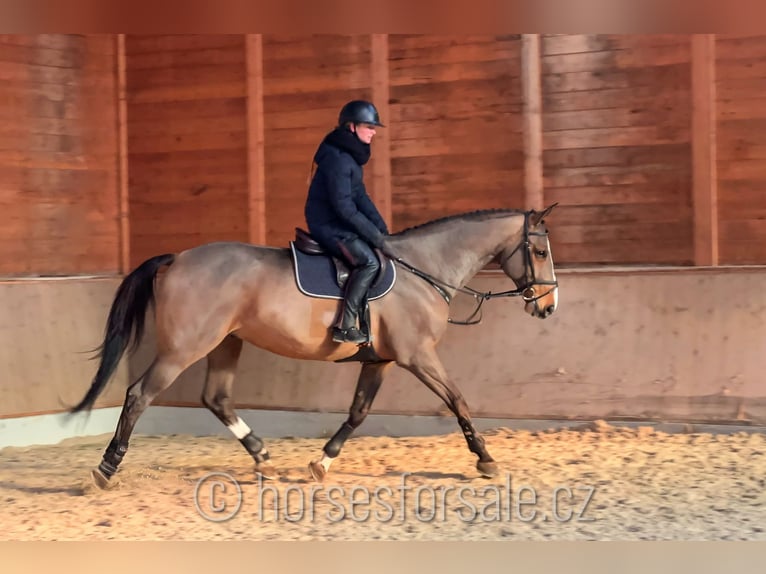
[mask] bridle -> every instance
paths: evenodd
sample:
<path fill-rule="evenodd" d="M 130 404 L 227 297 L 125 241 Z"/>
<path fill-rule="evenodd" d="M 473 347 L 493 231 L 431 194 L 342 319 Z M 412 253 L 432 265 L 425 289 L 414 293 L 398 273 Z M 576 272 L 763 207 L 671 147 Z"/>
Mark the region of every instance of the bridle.
<path fill-rule="evenodd" d="M 547 231 L 529 231 L 529 220 L 530 212 L 525 212 L 523 232 L 523 239 L 500 263 L 501 267 L 522 248 L 524 256 L 524 273 L 523 284 L 515 289 L 494 293 L 490 291 L 482 292 L 466 286 L 454 286 L 412 266 L 401 259 L 394 260 L 409 271 L 429 283 L 449 305 L 452 298 L 446 289 L 451 289 L 472 296 L 477 304 L 473 313 L 464 321 L 458 321 L 448 318 L 448 322 L 457 325 L 472 325 L 477 324 L 482 320 L 481 309 L 485 300 L 502 297 L 511 297 L 520 296 L 526 302 L 536 302 L 558 288 L 558 280 L 540 280 L 536 278 L 532 260 L 530 236 L 548 236 Z M 543 285 L 551 286 L 543 293 L 536 296 L 534 287 Z M 519 285 L 522 280 L 511 277 L 515 284 Z M 478 313 L 478 318 L 474 319 Z"/>

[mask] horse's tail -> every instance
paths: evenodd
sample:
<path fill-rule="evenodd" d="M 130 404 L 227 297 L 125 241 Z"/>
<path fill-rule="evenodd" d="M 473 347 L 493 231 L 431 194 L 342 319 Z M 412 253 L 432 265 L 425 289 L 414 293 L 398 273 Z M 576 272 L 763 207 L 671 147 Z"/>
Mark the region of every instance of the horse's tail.
<path fill-rule="evenodd" d="M 116 369 L 119 362 L 132 340 L 131 352 L 137 347 L 143 335 L 145 316 L 148 307 L 154 298 L 154 285 L 156 274 L 162 266 L 172 264 L 175 258 L 174 254 L 164 254 L 148 259 L 124 278 L 117 291 L 108 316 L 103 344 L 97 349 L 100 363 L 91 385 L 83 399 L 75 406 L 70 409 L 70 413 L 76 413 L 85 410 L 90 410 Z"/>

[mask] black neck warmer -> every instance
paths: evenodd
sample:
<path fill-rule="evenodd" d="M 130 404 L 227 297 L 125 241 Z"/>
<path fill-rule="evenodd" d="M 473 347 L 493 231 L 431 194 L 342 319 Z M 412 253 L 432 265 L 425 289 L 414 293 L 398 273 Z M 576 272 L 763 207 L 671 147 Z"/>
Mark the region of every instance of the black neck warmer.
<path fill-rule="evenodd" d="M 362 166 L 368 162 L 371 154 L 370 145 L 363 142 L 352 132 L 344 127 L 337 127 L 324 138 L 323 143 L 326 143 L 350 154 L 358 165 Z"/>

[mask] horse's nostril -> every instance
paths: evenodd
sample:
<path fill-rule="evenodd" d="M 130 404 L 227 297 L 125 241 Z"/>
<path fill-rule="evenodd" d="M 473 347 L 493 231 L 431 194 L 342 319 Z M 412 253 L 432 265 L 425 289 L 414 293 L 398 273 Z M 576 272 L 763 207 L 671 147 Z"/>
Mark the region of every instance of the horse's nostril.
<path fill-rule="evenodd" d="M 555 308 L 554 305 L 549 305 L 545 310 L 546 316 L 550 315 L 554 312 Z"/>

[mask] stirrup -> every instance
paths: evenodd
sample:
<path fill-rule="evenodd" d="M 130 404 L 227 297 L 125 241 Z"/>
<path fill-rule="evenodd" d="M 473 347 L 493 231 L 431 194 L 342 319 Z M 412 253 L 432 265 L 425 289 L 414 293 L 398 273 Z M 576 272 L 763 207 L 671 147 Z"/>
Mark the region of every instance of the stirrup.
<path fill-rule="evenodd" d="M 367 337 L 356 327 L 351 327 L 347 329 L 342 329 L 338 327 L 333 327 L 332 332 L 333 342 L 363 344 L 369 342 Z"/>

